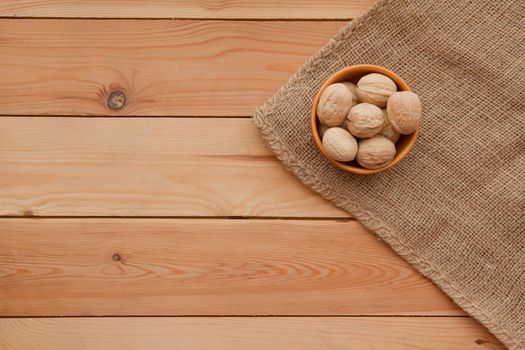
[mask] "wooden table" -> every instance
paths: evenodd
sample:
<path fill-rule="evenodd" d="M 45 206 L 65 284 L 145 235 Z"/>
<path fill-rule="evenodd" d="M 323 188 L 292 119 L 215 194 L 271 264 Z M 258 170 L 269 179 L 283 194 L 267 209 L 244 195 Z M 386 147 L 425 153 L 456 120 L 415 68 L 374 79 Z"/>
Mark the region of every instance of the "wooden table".
<path fill-rule="evenodd" d="M 272 156 L 250 120 L 250 115 L 313 53 L 352 18 L 369 9 L 373 0 L 275 0 L 262 2 L 253 0 L 84 0 L 4 0 L 0 2 L 0 222 L 0 344 L 0 349 L 310 349 L 499 349 L 503 348 L 483 327 L 453 304 L 446 296 L 352 218 L 303 186 Z"/>

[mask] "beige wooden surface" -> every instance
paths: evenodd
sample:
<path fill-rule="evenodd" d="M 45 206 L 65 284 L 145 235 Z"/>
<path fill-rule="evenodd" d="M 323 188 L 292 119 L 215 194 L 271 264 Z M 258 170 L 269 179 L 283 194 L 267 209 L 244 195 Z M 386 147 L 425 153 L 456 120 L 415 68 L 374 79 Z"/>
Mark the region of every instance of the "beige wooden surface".
<path fill-rule="evenodd" d="M 260 2 L 249 0 L 204 1 L 190 0 L 118 1 L 8 0 L 0 2 L 0 251 L 0 349 L 181 349 L 500 349 L 504 348 L 480 325 L 460 310 L 439 290 L 357 222 L 298 182 L 271 154 L 248 118 L 303 62 L 350 20 L 371 6 L 370 0 L 293 0 Z M 120 111 L 108 108 L 108 96 L 117 89 L 126 95 L 126 103 Z"/>
<path fill-rule="evenodd" d="M 252 121 L 246 118 L 138 118 L 126 119 L 114 118 L 2 117 L 0 121 L 0 215 L 75 216 L 252 216 L 293 217 L 349 217 L 347 213 L 336 208 L 298 182 L 293 175 L 287 172 L 267 148 Z"/>
<path fill-rule="evenodd" d="M 1 77 L 9 84 L 0 84 L 0 115 L 113 115 L 176 116 L 248 116 L 288 79 L 301 64 L 343 26 L 346 22 L 306 21 L 270 21 L 136 20 L 2 19 L 0 23 L 0 65 Z M 107 109 L 107 97 L 115 88 L 126 93 L 127 105 L 119 111 Z"/>
<path fill-rule="evenodd" d="M 0 219 L 0 260 L 5 264 L 0 292 L 0 316 L 77 315 L 361 315 L 464 315 L 461 311 L 430 282 L 420 275 L 386 245 L 368 232 L 356 221 L 341 222 L 317 220 L 131 219 Z"/>
<path fill-rule="evenodd" d="M 363 13 L 373 4 L 374 0 L 354 0 L 350 1 L 336 0 L 325 0 L 321 2 L 313 0 L 269 0 L 265 1 L 249 0 L 124 0 L 86 0 L 73 2 L 66 0 L 3 0 L 0 4 L 0 15 L 7 17 L 67 17 L 90 18 L 157 18 L 228 19 L 350 19 Z"/>
<path fill-rule="evenodd" d="M 407 317 L 400 318 L 382 317 L 307 317 L 233 318 L 229 317 L 213 318 L 192 318 L 76 318 L 0 319 L 0 345 L 7 349 L 31 349 L 48 350 L 65 349 L 106 350 L 131 350 L 154 349 L 158 350 L 187 349 L 201 350 L 212 349 L 264 350 L 271 349 L 308 350 L 328 349 L 335 350 L 360 349 L 375 350 L 395 349 L 402 350 L 454 350 L 501 349 L 497 341 L 474 321 L 467 318 L 441 317 L 437 318 Z"/>

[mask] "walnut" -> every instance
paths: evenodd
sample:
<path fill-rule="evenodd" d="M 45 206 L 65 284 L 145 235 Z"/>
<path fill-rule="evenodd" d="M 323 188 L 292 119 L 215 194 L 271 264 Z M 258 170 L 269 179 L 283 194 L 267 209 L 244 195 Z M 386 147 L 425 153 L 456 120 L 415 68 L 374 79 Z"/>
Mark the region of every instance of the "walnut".
<path fill-rule="evenodd" d="M 354 83 L 350 82 L 343 82 L 343 83 L 348 89 L 352 95 L 353 104 L 352 105 L 354 106 L 358 104 L 359 102 L 359 100 L 356 91 L 356 86 Z"/>
<path fill-rule="evenodd" d="M 389 99 L 387 107 L 387 112 L 390 123 L 395 130 L 401 134 L 407 135 L 416 131 L 419 126 L 422 112 L 421 104 L 417 94 L 409 91 L 395 92 Z"/>
<path fill-rule="evenodd" d="M 318 127 L 318 131 L 321 138 L 325 137 L 324 136 L 324 134 L 330 127 L 327 126 L 323 124 L 319 124 Z M 338 127 L 345 129 L 347 132 L 348 130 L 347 120 L 345 119 Z"/>
<path fill-rule="evenodd" d="M 328 86 L 321 94 L 317 108 L 317 116 L 322 124 L 333 127 L 341 124 L 345 119 L 352 105 L 352 95 L 346 86 L 340 83 L 336 83 Z"/>
<path fill-rule="evenodd" d="M 346 119 L 338 126 L 341 128 L 346 129 L 344 130 L 349 131 L 348 126 L 348 120 Z"/>
<path fill-rule="evenodd" d="M 387 113 L 386 109 L 382 109 L 384 117 L 384 124 L 383 128 L 380 132 L 379 134 L 386 137 L 394 143 L 396 143 L 401 135 L 396 131 L 394 130 L 388 119 Z"/>
<path fill-rule="evenodd" d="M 356 160 L 363 167 L 367 169 L 375 169 L 383 167 L 393 160 L 396 153 L 396 149 L 394 143 L 385 137 L 379 135 L 369 139 L 360 140 Z"/>
<path fill-rule="evenodd" d="M 332 159 L 343 162 L 351 161 L 355 158 L 357 151 L 358 147 L 357 142 L 353 136 L 347 131 L 341 128 L 337 127 L 327 129 L 324 135 L 322 142 L 323 147 L 325 151 Z"/>
<path fill-rule="evenodd" d="M 384 123 L 384 115 L 380 108 L 372 104 L 366 103 L 361 103 L 351 108 L 347 118 L 347 123 L 348 129 L 351 133 L 353 135 L 360 138 L 367 138 L 372 137 L 379 133 L 383 127 Z"/>
<path fill-rule="evenodd" d="M 387 101 L 392 94 L 397 91 L 397 86 L 393 80 L 381 74 L 376 73 L 372 73 L 362 77 L 357 83 L 356 92 L 360 101 L 370 103 L 382 108 L 387 105 Z"/>

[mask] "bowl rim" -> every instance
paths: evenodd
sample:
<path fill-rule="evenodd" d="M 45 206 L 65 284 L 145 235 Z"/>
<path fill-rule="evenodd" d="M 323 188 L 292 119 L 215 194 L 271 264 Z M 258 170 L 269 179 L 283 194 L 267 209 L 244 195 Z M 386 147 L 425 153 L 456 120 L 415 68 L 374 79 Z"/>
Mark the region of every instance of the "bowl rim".
<path fill-rule="evenodd" d="M 355 174 L 372 174 L 381 172 L 394 166 L 404 159 L 412 149 L 416 142 L 420 131 L 420 126 L 411 134 L 401 136 L 405 138 L 405 146 L 399 151 L 396 146 L 396 154 L 393 160 L 384 166 L 376 169 L 368 169 L 351 165 L 332 159 L 325 151 L 320 137 L 317 125 L 317 108 L 319 101 L 321 95 L 328 86 L 335 83 L 347 81 L 340 78 L 350 74 L 354 71 L 360 72 L 365 71 L 364 75 L 372 73 L 380 73 L 392 79 L 398 87 L 399 91 L 411 91 L 409 85 L 399 76 L 386 68 L 380 66 L 369 64 L 359 64 L 346 67 L 333 74 L 326 80 L 317 93 L 313 101 L 310 120 L 311 128 L 315 144 L 325 158 L 329 160 L 334 165 L 342 169 Z"/>

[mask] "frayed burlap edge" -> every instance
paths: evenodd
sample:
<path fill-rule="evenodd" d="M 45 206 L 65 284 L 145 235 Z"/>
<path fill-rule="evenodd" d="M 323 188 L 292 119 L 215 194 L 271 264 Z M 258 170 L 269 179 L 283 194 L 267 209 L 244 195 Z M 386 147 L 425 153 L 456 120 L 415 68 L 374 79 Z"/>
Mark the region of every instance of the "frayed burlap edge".
<path fill-rule="evenodd" d="M 291 93 L 289 87 L 306 79 L 306 73 L 319 62 L 328 56 L 352 34 L 369 19 L 382 10 L 391 0 L 379 0 L 371 10 L 354 20 L 344 28 L 302 66 L 275 95 L 256 111 L 253 117 L 255 123 L 269 147 L 276 155 L 279 160 L 305 184 L 336 205 L 351 214 L 367 228 L 389 244 L 395 251 L 412 265 L 420 272 L 435 283 L 459 306 L 479 321 L 511 350 L 517 350 L 522 349 L 515 337 L 507 332 L 501 325 L 493 321 L 478 305 L 468 298 L 450 281 L 428 261 L 421 257 L 387 225 L 372 213 L 365 210 L 356 202 L 350 201 L 341 196 L 309 169 L 299 164 L 294 156 L 276 134 L 273 125 L 264 117 L 272 112 L 274 107 L 287 101 Z"/>

